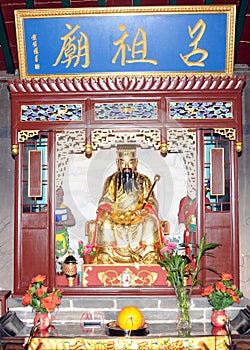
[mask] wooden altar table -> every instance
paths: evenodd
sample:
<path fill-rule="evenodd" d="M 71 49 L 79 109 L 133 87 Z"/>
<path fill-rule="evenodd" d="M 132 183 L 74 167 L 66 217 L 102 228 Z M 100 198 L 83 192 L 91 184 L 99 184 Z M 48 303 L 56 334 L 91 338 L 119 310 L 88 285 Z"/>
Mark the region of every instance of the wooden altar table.
<path fill-rule="evenodd" d="M 25 327 L 24 331 L 14 337 L 4 337 L 0 339 L 0 349 L 3 350 L 81 350 L 162 350 L 224 350 L 232 349 L 237 350 L 243 350 L 250 349 L 250 336 L 233 333 L 231 343 L 228 335 L 224 332 L 215 333 L 210 324 L 205 324 L 201 323 L 192 325 L 191 335 L 188 337 L 180 337 L 176 329 L 176 325 L 172 323 L 149 324 L 149 334 L 142 336 L 111 336 L 107 335 L 103 324 L 101 327 L 85 328 L 82 323 L 74 323 L 56 324 L 44 331 L 36 332 L 28 347 L 27 342 L 29 338 L 31 327 Z"/>
<path fill-rule="evenodd" d="M 73 349 L 90 350 L 123 350 L 127 349 L 134 350 L 182 350 L 186 349 L 201 350 L 228 350 L 227 344 L 230 342 L 227 336 L 208 336 L 206 337 L 191 337 L 187 338 L 177 337 L 163 337 L 159 338 L 143 337 L 144 338 L 136 337 L 116 337 L 100 338 L 96 339 L 90 338 L 33 338 L 28 348 L 30 350 L 44 349 L 57 350 L 69 350 Z"/>

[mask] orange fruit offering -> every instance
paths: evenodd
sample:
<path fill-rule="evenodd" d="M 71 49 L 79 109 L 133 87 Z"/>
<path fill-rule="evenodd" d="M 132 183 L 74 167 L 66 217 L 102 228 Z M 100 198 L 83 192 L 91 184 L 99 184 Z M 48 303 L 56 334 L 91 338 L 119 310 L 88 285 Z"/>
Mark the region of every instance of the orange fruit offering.
<path fill-rule="evenodd" d="M 120 311 L 117 318 L 117 324 L 121 329 L 126 330 L 136 330 L 143 326 L 145 322 L 144 317 L 142 313 L 137 307 L 133 306 L 127 306 L 120 310 Z"/>

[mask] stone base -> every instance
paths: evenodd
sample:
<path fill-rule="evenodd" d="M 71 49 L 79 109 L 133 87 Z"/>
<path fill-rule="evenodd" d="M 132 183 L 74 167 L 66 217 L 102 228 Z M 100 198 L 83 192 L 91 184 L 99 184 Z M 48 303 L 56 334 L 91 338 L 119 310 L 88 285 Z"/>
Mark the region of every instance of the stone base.
<path fill-rule="evenodd" d="M 157 264 L 153 265 L 140 265 L 136 266 L 133 264 L 124 264 L 119 265 L 109 264 L 102 265 L 90 264 L 82 264 L 82 287 L 143 287 L 162 286 L 166 286 L 169 284 L 166 280 L 166 270 Z"/>

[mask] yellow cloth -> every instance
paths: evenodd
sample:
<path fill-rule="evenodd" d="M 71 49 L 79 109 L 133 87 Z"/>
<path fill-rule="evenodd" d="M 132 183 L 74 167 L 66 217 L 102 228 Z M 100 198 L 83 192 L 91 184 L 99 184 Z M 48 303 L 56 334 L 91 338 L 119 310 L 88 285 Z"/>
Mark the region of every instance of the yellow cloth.
<path fill-rule="evenodd" d="M 45 350 L 86 350 L 127 350 L 125 349 L 134 350 L 183 350 L 187 349 L 192 350 L 228 350 L 226 343 L 229 344 L 229 340 L 227 336 L 209 336 L 205 337 L 188 337 L 190 338 L 173 337 L 155 338 L 145 337 L 141 338 L 137 337 L 120 337 L 100 338 L 101 339 L 92 338 L 33 338 L 28 348 L 30 350 Z"/>

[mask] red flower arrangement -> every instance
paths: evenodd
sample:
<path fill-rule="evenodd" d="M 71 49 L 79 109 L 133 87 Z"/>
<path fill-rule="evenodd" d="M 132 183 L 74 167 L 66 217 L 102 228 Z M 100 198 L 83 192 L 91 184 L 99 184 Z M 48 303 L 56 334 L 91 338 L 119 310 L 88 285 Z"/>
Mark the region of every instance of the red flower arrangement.
<path fill-rule="evenodd" d="M 46 313 L 54 311 L 61 303 L 62 294 L 63 290 L 56 290 L 54 287 L 51 292 L 48 292 L 48 287 L 44 285 L 45 279 L 46 281 L 46 276 L 39 275 L 32 278 L 31 283 L 28 290 L 25 294 L 22 299 L 22 303 L 25 307 L 29 305 L 37 312 L 42 313 Z"/>
<path fill-rule="evenodd" d="M 208 297 L 208 301 L 213 308 L 213 310 L 222 310 L 230 306 L 234 303 L 240 303 L 240 298 L 243 297 L 243 293 L 238 289 L 236 285 L 230 282 L 233 278 L 231 274 L 224 272 L 219 276 L 219 281 L 212 284 L 206 287 L 201 295 Z"/>

